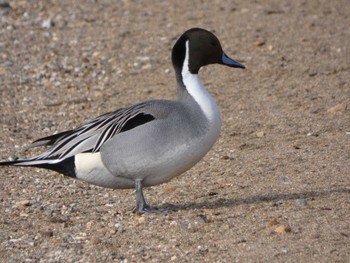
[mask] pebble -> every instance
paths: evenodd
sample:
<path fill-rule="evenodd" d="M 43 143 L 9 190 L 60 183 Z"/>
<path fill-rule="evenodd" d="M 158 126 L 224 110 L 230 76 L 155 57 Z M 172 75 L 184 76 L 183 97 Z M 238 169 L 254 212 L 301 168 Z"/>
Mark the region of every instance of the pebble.
<path fill-rule="evenodd" d="M 22 209 L 27 206 L 30 206 L 31 204 L 30 200 L 24 200 L 16 202 L 14 206 L 13 207 L 13 208 Z"/>
<path fill-rule="evenodd" d="M 255 42 L 254 45 L 258 47 L 265 45 L 265 41 L 263 40 L 259 40 Z"/>
<path fill-rule="evenodd" d="M 317 71 L 311 71 L 310 73 L 309 71 L 309 76 L 312 77 L 316 76 L 318 73 Z"/>
<path fill-rule="evenodd" d="M 42 27 L 48 29 L 54 26 L 54 24 L 51 19 L 47 19 L 42 22 Z"/>
<path fill-rule="evenodd" d="M 20 238 L 18 239 L 10 239 L 9 242 L 13 243 L 17 243 L 22 241 L 22 239 Z"/>
<path fill-rule="evenodd" d="M 297 207 L 299 199 L 304 195 L 288 200 L 282 200 L 286 204 L 281 207 L 271 208 L 267 202 L 262 206 L 257 205 L 248 211 L 244 211 L 245 205 L 239 205 L 242 197 L 248 200 L 248 207 L 251 197 L 249 193 L 244 193 L 247 189 L 252 188 L 251 182 L 235 185 L 231 179 L 246 179 L 254 168 L 254 165 L 246 165 L 246 157 L 251 154 L 251 159 L 255 160 L 262 156 L 264 148 L 254 152 L 253 146 L 260 146 L 250 142 L 249 137 L 254 137 L 252 141 L 261 144 L 272 135 L 272 126 L 267 128 L 257 127 L 249 117 L 249 111 L 256 106 L 245 105 L 242 100 L 247 91 L 244 85 L 242 93 L 236 94 L 229 90 L 224 92 L 227 100 L 234 97 L 238 99 L 237 106 L 232 108 L 239 113 L 232 117 L 232 122 L 226 119 L 226 133 L 235 128 L 236 133 L 226 141 L 222 139 L 216 146 L 225 145 L 224 152 L 218 154 L 219 158 L 215 155 L 213 162 L 206 162 L 199 167 L 190 170 L 192 177 L 180 177 L 169 183 L 149 189 L 145 189 L 149 199 L 158 205 L 164 200 L 175 202 L 180 208 L 178 212 L 167 215 L 147 216 L 140 218 L 128 212 L 134 203 L 129 204 L 126 200 L 133 199 L 133 190 L 113 190 L 91 187 L 84 183 L 75 183 L 75 180 L 65 179 L 69 185 L 64 184 L 58 174 L 42 169 L 38 174 L 35 169 L 0 169 L 2 173 L 11 179 L 10 184 L 1 181 L 0 188 L 1 193 L 6 192 L 5 200 L 0 204 L 2 227 L 0 238 L 5 258 L 20 259 L 24 261 L 41 261 L 54 262 L 85 261 L 94 260 L 98 262 L 109 261 L 124 263 L 142 261 L 143 250 L 150 254 L 149 261 L 169 261 L 176 262 L 191 261 L 219 261 L 231 258 L 232 261 L 244 261 L 244 257 L 253 259 L 256 253 L 266 244 L 262 258 L 271 258 L 271 261 L 287 261 L 290 257 L 307 256 L 316 260 L 324 257 L 325 262 L 328 258 L 342 260 L 344 256 L 348 255 L 344 245 L 348 238 L 340 235 L 342 230 L 348 235 L 342 226 L 341 215 L 347 215 L 346 211 L 341 211 L 346 192 L 333 192 L 329 198 L 324 198 L 322 207 L 327 207 L 332 199 L 336 200 L 339 194 L 339 200 L 334 205 L 333 211 L 319 211 L 315 216 L 321 216 L 321 221 L 330 221 L 331 227 L 327 226 L 325 231 L 334 232 L 334 242 L 330 242 L 329 247 L 322 252 L 324 232 L 322 223 L 314 229 L 314 222 L 306 220 L 310 211 L 305 210 L 311 206 L 318 205 L 318 201 L 313 201 L 307 196 L 308 207 Z M 173 96 L 167 86 L 167 80 L 174 86 L 173 70 L 169 56 L 169 52 L 176 39 L 176 35 L 181 32 L 183 24 L 172 20 L 174 6 L 167 4 L 158 5 L 156 12 L 146 5 L 141 9 L 142 2 L 134 1 L 123 1 L 110 8 L 111 1 L 99 1 L 95 0 L 73 1 L 74 5 L 66 4 L 60 5 L 52 1 L 21 1 L 1 0 L 12 6 L 13 10 L 8 17 L 1 17 L 2 24 L 1 40 L 4 44 L 1 52 L 8 53 L 6 58 L 2 58 L 3 77 L 4 81 L 0 88 L 2 113 L 0 121 L 4 128 L 0 141 L 5 144 L 8 126 L 21 127 L 25 130 L 12 133 L 15 141 L 6 143 L 1 151 L 1 155 L 4 159 L 15 150 L 11 147 L 16 143 L 22 146 L 24 142 L 30 141 L 51 134 L 54 128 L 59 132 L 76 126 L 88 119 L 97 116 L 114 108 L 113 104 L 121 106 L 129 105 L 129 101 L 124 100 L 134 95 L 142 98 L 131 98 L 132 102 L 142 100 L 148 95 L 144 89 L 138 89 L 138 80 L 150 84 L 153 89 L 152 97 L 158 98 L 159 89 L 167 91 L 166 97 Z M 206 13 L 201 10 L 190 12 L 174 9 L 182 14 L 179 20 L 189 18 L 194 23 L 203 16 L 209 16 L 212 11 L 220 11 L 220 15 L 235 15 L 239 19 L 241 8 L 243 13 L 251 15 L 248 19 L 252 21 L 260 21 L 260 23 L 249 23 L 249 33 L 245 34 L 241 30 L 233 32 L 224 32 L 222 26 L 210 22 L 210 29 L 216 29 L 218 36 L 224 40 L 229 55 L 233 50 L 233 57 L 243 57 L 248 63 L 246 71 L 225 71 L 230 77 L 225 76 L 225 82 L 218 81 L 223 87 L 230 86 L 229 82 L 238 86 L 245 80 L 251 82 L 254 77 L 254 72 L 257 80 L 262 80 L 262 88 L 259 92 L 263 100 L 271 101 L 271 109 L 276 111 L 275 118 L 287 111 L 290 118 L 295 121 L 293 113 L 288 112 L 289 106 L 296 107 L 301 103 L 298 112 L 305 113 L 306 117 L 310 116 L 309 108 L 317 107 L 325 110 L 343 101 L 341 91 L 345 91 L 348 87 L 347 76 L 347 64 L 344 60 L 347 44 L 340 41 L 346 36 L 335 30 L 345 26 L 337 24 L 342 21 L 346 12 L 337 12 L 337 6 L 336 1 L 327 3 L 326 7 L 322 8 L 306 1 L 300 10 L 296 10 L 292 2 L 288 5 L 283 5 L 276 1 L 271 5 L 262 5 L 254 6 L 248 2 L 237 5 L 232 4 L 220 9 L 219 5 Z M 275 184 L 276 189 L 275 193 L 294 193 L 296 189 L 304 187 L 303 175 L 314 167 L 319 171 L 320 184 L 323 184 L 322 169 L 317 169 L 317 158 L 313 158 L 312 153 L 317 150 L 317 142 L 320 142 L 323 152 L 329 151 L 331 156 L 338 156 L 340 151 L 336 151 L 337 143 L 328 147 L 327 138 L 335 138 L 345 141 L 350 138 L 350 129 L 335 129 L 334 133 L 319 136 L 315 142 L 315 137 L 303 137 L 305 129 L 302 120 L 299 124 L 296 120 L 296 127 L 291 128 L 286 121 L 278 124 L 277 128 L 283 132 L 293 130 L 294 134 L 286 145 L 286 155 L 281 147 L 261 161 L 276 168 L 272 172 L 261 166 L 259 171 L 266 172 L 271 175 L 264 184 L 259 185 L 259 191 L 268 183 Z M 300 56 L 310 54 L 310 58 L 304 57 L 287 61 L 291 64 L 283 69 L 276 68 L 277 72 L 273 71 L 284 47 L 289 46 L 272 35 L 269 29 L 265 27 L 267 22 L 280 21 L 280 27 L 284 26 L 286 21 L 299 13 L 294 11 L 306 12 L 304 16 L 299 16 L 300 29 L 304 29 L 305 22 L 312 22 L 316 25 L 311 29 L 306 29 L 307 35 L 303 35 L 297 27 L 290 32 L 297 33 L 295 39 L 298 44 L 303 36 L 310 42 L 300 43 L 307 51 Z M 302 75 L 302 81 L 306 76 L 317 83 L 309 83 L 306 79 L 306 85 L 299 90 L 298 81 L 295 77 L 304 71 L 305 64 L 296 70 L 292 68 L 311 58 L 315 58 L 315 64 L 325 58 L 330 58 L 327 65 L 318 65 L 314 66 L 318 71 L 318 75 L 312 78 L 307 73 Z M 143 70 L 152 69 L 156 64 L 159 77 L 152 85 L 151 74 L 147 73 L 138 75 L 135 80 L 129 75 L 126 63 L 139 54 L 146 54 L 150 57 L 142 57 L 136 61 Z M 272 86 L 272 93 L 284 84 L 283 78 L 291 72 L 291 84 L 292 88 L 287 95 L 292 95 L 292 103 L 285 105 L 285 110 L 273 107 L 283 105 L 285 96 L 279 96 L 283 90 L 278 90 L 276 102 L 274 96 L 266 97 L 265 88 Z M 326 103 L 322 105 L 322 99 L 314 100 L 305 109 L 303 105 L 304 99 L 315 94 L 314 84 L 318 87 L 323 77 L 327 80 L 324 86 L 336 87 L 325 99 Z M 304 217 L 293 228 L 291 234 L 280 234 L 273 231 L 281 225 L 287 225 L 288 217 L 277 218 L 276 213 L 285 213 L 292 218 L 299 216 Z M 55 204 L 52 214 L 63 217 L 68 211 L 70 219 L 65 226 L 54 224 L 45 218 L 49 203 Z M 219 175 L 206 190 L 197 191 L 192 183 L 193 177 L 201 177 L 205 179 L 213 173 Z M 344 126 L 341 122 L 348 111 L 341 105 L 340 112 L 315 114 L 320 119 L 331 120 Z M 266 8 L 281 8 L 287 12 L 290 8 L 293 12 L 285 14 L 285 19 L 271 15 L 270 21 L 266 17 Z M 55 107 L 47 108 L 43 105 L 46 96 L 42 96 L 56 91 L 62 94 L 60 101 L 53 95 L 49 97 L 54 99 L 55 103 L 59 102 Z M 234 48 L 227 42 L 231 35 L 241 37 L 242 43 L 249 43 L 242 51 Z M 220 66 L 213 66 L 205 69 L 209 75 L 203 74 L 204 82 L 212 82 L 216 71 L 222 74 Z M 193 225 L 193 220 L 199 220 L 198 233 L 192 233 L 183 226 L 189 221 Z M 27 62 L 40 70 L 36 74 L 37 79 L 31 77 L 32 72 L 31 67 L 21 73 L 20 67 Z M 318 47 L 324 45 L 329 49 L 321 55 L 318 50 L 314 52 L 308 52 L 310 47 Z M 29 203 L 22 206 L 18 209 L 12 208 L 16 202 L 28 198 L 32 198 Z M 98 193 L 108 193 L 117 197 L 112 201 L 112 197 L 106 197 L 100 202 L 96 197 Z M 246 151 L 239 151 L 238 146 L 248 133 Z M 320 43 L 313 43 L 314 38 L 321 29 L 325 34 Z M 61 128 L 57 127 L 50 128 L 44 120 L 55 119 Z M 75 236 L 83 231 L 89 235 L 81 242 L 75 240 Z M 104 54 L 116 56 L 109 64 L 101 61 Z M 26 176 L 22 184 L 17 187 L 17 177 L 11 177 L 19 174 Z M 323 74 L 334 68 L 341 71 L 337 75 L 327 76 Z M 91 104 L 98 104 L 96 109 L 80 110 L 80 104 L 86 107 Z M 32 240 L 34 234 L 42 229 L 46 230 L 38 240 Z M 257 214 L 259 209 L 266 220 L 254 220 L 254 213 Z M 211 249 L 207 256 L 197 252 L 197 248 L 205 251 L 206 244 Z M 24 93 L 35 98 L 27 104 L 22 99 Z M 114 232 L 125 227 L 125 231 L 119 235 L 113 236 L 109 235 L 108 231 Z M 290 161 L 295 161 L 295 165 L 287 163 L 284 168 L 284 160 L 290 155 L 294 158 Z M 100 83 L 97 78 L 104 75 L 110 76 L 110 82 L 105 83 L 105 77 Z M 299 47 L 293 49 L 293 41 L 288 56 L 300 51 Z M 342 54 L 336 54 L 333 44 L 343 48 Z M 331 187 L 340 188 L 344 182 L 340 176 L 338 182 Z M 70 202 L 76 202 L 77 206 L 75 212 L 70 212 Z M 256 71 L 256 63 L 262 57 L 267 59 L 261 61 L 261 69 Z M 288 147 L 296 143 L 303 149 L 298 151 Z M 236 170 L 234 178 L 226 178 L 231 170 Z M 322 122 L 318 122 L 318 118 L 314 118 L 315 122 L 310 127 L 318 127 Z M 334 33 L 333 37 L 338 41 L 328 41 L 329 32 Z M 238 155 L 231 154 L 226 150 L 231 147 L 235 149 Z M 14 115 L 19 118 L 11 119 L 8 124 L 1 122 Z M 22 243 L 24 247 L 15 247 L 10 241 Z M 278 119 L 267 120 L 266 126 L 274 124 Z M 90 54 L 83 61 L 79 60 L 84 52 Z M 84 97 L 85 102 L 78 102 L 74 99 L 76 95 L 80 98 Z M 323 23 L 322 18 L 332 21 L 336 17 L 335 23 Z M 28 194 L 20 196 L 22 188 L 27 188 Z M 60 39 L 55 43 L 51 40 L 52 32 L 56 32 L 54 39 Z M 167 248 L 170 256 L 164 256 L 162 248 Z M 214 222 L 209 225 L 202 222 L 210 222 L 211 213 L 214 217 Z M 15 218 L 19 215 L 30 214 L 27 218 Z M 261 229 L 267 223 L 272 224 L 269 229 Z M 152 31 L 152 29 L 160 35 L 160 42 Z M 337 175 L 336 171 L 328 169 L 327 173 Z M 283 28 L 284 32 L 288 38 L 289 28 Z M 165 8 L 171 10 L 168 14 L 163 16 Z M 67 63 L 63 63 L 63 56 L 69 57 Z M 210 84 L 208 88 L 216 92 L 214 85 Z M 28 134 L 35 138 L 28 140 L 24 137 Z M 268 38 L 267 39 L 255 38 L 257 34 Z M 279 76 L 268 79 L 272 72 Z M 91 73 L 96 71 L 96 79 L 92 79 Z M 21 84 L 22 78 L 27 79 L 28 83 Z M 264 130 L 265 134 L 260 137 L 257 133 Z M 34 242 L 35 246 L 32 250 L 28 244 Z M 144 38 L 150 38 L 150 43 L 143 42 Z M 61 16 L 62 27 L 58 21 L 57 16 Z M 39 178 L 44 186 L 38 187 L 41 183 L 34 179 Z M 41 196 L 42 202 L 37 201 L 37 194 Z M 347 159 L 340 159 L 346 157 L 340 155 L 339 163 Z M 234 9 L 238 9 L 234 14 L 227 13 Z M 142 224 L 138 227 L 133 227 L 138 221 Z M 239 246 L 235 242 L 239 234 L 244 237 L 238 237 Z M 65 88 L 68 83 L 72 86 L 69 90 Z M 33 109 L 26 115 L 27 107 Z M 231 116 L 231 112 L 226 109 L 226 115 Z M 114 223 L 111 228 L 106 225 L 110 222 Z M 282 252 L 287 252 L 287 247 L 289 255 L 281 255 Z M 347 81 L 343 86 L 339 85 L 341 81 Z M 29 90 L 21 90 L 25 86 L 29 86 Z M 202 211 L 208 205 L 209 212 Z M 16 97 L 13 101 L 11 96 L 14 92 Z M 297 232 L 299 227 L 303 227 L 301 233 Z M 96 88 L 102 87 L 105 94 Z M 332 28 L 327 28 L 328 24 L 334 24 Z M 172 32 L 174 28 L 176 32 L 169 35 L 168 31 Z M 252 52 L 251 56 L 247 54 L 247 49 Z M 28 119 L 30 123 L 24 123 L 24 119 Z M 273 156 L 278 156 L 277 160 L 273 161 Z M 177 239 L 173 244 L 169 239 Z M 322 87 L 319 93 L 324 96 Z M 308 152 L 310 145 L 315 146 Z M 115 212 L 110 213 L 113 205 Z M 55 74 L 54 81 L 49 80 Z M 6 100 L 7 92 L 9 97 L 10 101 Z M 324 161 L 333 161 L 330 157 Z M 159 23 L 161 30 L 156 30 Z M 47 38 L 40 33 L 47 33 Z M 297 165 L 297 170 L 290 170 Z M 253 212 L 253 219 L 248 216 Z M 102 30 L 103 34 L 95 34 Z M 17 46 L 11 42 L 16 40 Z M 121 217 L 120 222 L 114 220 Z M 187 184 L 188 178 L 192 184 Z M 292 215 L 287 209 L 292 209 Z M 140 235 L 145 240 L 139 240 Z M 72 72 L 64 73 L 67 69 Z M 310 14 L 310 7 L 314 8 Z M 324 10 L 328 12 L 322 16 Z M 46 67 L 46 63 L 53 65 Z M 130 90 L 123 89 L 130 86 Z M 42 130 L 47 127 L 46 133 Z M 322 151 L 319 156 L 322 160 Z M 275 25 L 270 27 L 273 31 Z M 123 97 L 125 90 L 127 96 Z M 347 130 L 349 135 L 344 135 Z M 272 231 L 275 236 L 270 236 Z M 94 50 L 102 50 L 95 53 Z M 59 84 L 56 88 L 53 84 Z M 337 98 L 331 98 L 332 94 Z M 35 128 L 36 134 L 32 134 Z M 248 134 L 252 130 L 254 134 Z M 266 146 L 270 142 L 264 142 Z M 153 22 L 156 27 L 152 28 Z M 55 117 L 56 113 L 61 115 Z M 91 102 L 87 101 L 88 96 Z M 33 34 L 28 33 L 33 30 Z M 5 107 L 10 111 L 5 111 Z M 198 217 L 198 213 L 203 215 Z M 102 221 L 102 216 L 106 216 Z M 221 175 L 222 170 L 225 174 Z M 277 11 L 268 11 L 272 13 Z M 287 203 L 291 202 L 291 206 Z M 28 231 L 24 231 L 29 227 Z"/>
<path fill-rule="evenodd" d="M 118 229 L 123 227 L 124 226 L 120 223 L 115 223 L 114 226 L 115 228 L 119 228 Z"/>
<path fill-rule="evenodd" d="M 25 218 L 29 216 L 30 215 L 26 213 L 22 213 L 21 212 L 20 217 L 24 217 Z"/>
<path fill-rule="evenodd" d="M 233 154 L 229 154 L 231 155 L 224 155 L 220 157 L 221 159 L 226 160 L 235 160 L 236 156 Z"/>
<path fill-rule="evenodd" d="M 141 66 L 143 67 L 140 67 L 144 70 L 149 70 L 153 68 L 151 63 L 147 63 Z"/>
<path fill-rule="evenodd" d="M 301 198 L 299 199 L 297 199 L 296 202 L 296 206 L 307 206 L 307 201 L 305 199 Z"/>
<path fill-rule="evenodd" d="M 288 178 L 284 176 L 280 177 L 280 183 L 283 184 L 290 184 L 290 182 Z"/>
<path fill-rule="evenodd" d="M 138 223 L 141 224 L 145 222 L 145 217 L 142 216 L 138 218 Z"/>
<path fill-rule="evenodd" d="M 260 131 L 256 133 L 256 136 L 259 138 L 261 138 L 265 136 L 265 132 L 264 131 Z"/>
<path fill-rule="evenodd" d="M 348 110 L 350 109 L 350 98 L 348 98 L 348 99 L 339 104 L 336 105 L 328 109 L 327 112 L 333 113 Z"/>
<path fill-rule="evenodd" d="M 277 229 L 276 227 L 274 231 L 277 233 L 287 233 L 291 232 L 291 228 L 289 226 L 285 226 L 281 225 L 283 226 L 278 226 Z"/>

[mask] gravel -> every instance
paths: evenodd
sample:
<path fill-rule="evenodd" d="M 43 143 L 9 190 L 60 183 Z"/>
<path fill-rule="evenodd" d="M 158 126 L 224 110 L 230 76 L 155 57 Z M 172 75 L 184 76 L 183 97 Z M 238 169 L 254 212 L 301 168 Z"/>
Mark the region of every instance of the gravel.
<path fill-rule="evenodd" d="M 46 170 L 1 167 L 0 174 L 0 254 L 3 262 L 274 262 L 349 262 L 350 232 L 350 201 L 349 98 L 350 6 L 347 0 L 333 1 L 203 1 L 87 1 L 0 1 L 0 160 L 37 154 L 39 150 L 28 148 L 30 141 L 72 128 L 103 113 L 146 99 L 175 97 L 175 80 L 170 58 L 171 48 L 178 36 L 186 29 L 197 26 L 214 31 L 221 41 L 226 53 L 246 65 L 245 71 L 212 66 L 200 70 L 203 82 L 218 103 L 222 113 L 223 125 L 220 139 L 204 159 L 190 171 L 166 184 L 146 189 L 145 194 L 149 204 L 163 208 L 170 207 L 176 211 L 161 215 L 138 216 L 131 212 L 135 202 L 133 190 L 112 191 L 67 178 Z"/>

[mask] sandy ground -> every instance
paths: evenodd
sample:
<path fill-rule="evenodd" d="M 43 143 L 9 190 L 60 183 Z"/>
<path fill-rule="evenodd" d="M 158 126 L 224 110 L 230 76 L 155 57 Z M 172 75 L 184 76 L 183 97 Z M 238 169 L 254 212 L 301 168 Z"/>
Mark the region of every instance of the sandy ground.
<path fill-rule="evenodd" d="M 200 72 L 203 82 L 219 104 L 222 113 L 223 127 L 220 139 L 204 159 L 188 172 L 166 184 L 146 189 L 145 193 L 149 204 L 164 208 L 172 205 L 178 211 L 163 215 L 138 216 L 130 212 L 134 205 L 134 191 L 103 189 L 44 170 L 1 167 L 0 174 L 0 253 L 2 262 L 296 262 L 350 262 L 350 100 L 350 5 L 348 0 L 330 1 L 279 1 L 275 0 L 259 1 L 109 1 L 105 0 L 45 1 L 1 1 L 0 10 L 0 159 L 5 160 L 12 156 L 29 156 L 37 152 L 24 152 L 31 141 L 70 128 L 108 111 L 147 99 L 175 97 L 175 81 L 170 59 L 171 48 L 178 36 L 189 27 L 201 27 L 211 30 L 219 37 L 227 54 L 245 64 L 246 71 L 209 65 Z"/>

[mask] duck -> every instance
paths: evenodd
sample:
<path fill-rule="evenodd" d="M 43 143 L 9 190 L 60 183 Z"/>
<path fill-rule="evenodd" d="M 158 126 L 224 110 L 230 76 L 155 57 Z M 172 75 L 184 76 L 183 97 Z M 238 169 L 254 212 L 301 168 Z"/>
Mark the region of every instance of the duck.
<path fill-rule="evenodd" d="M 152 207 L 146 202 L 142 188 L 165 183 L 188 170 L 201 160 L 212 147 L 219 137 L 221 126 L 221 118 L 219 109 L 214 99 L 204 87 L 199 77 L 199 70 L 206 65 L 217 64 L 233 68 L 246 68 L 243 64 L 231 58 L 223 51 L 220 41 L 212 32 L 201 28 L 191 28 L 183 33 L 177 40 L 172 49 L 171 57 L 177 84 L 177 97 L 173 100 L 158 99 L 146 101 L 118 109 L 100 116 L 71 130 L 65 131 L 33 141 L 32 147 L 44 146 L 45 150 L 40 154 L 33 157 L 0 162 L 0 166 L 19 166 L 43 168 L 55 171 L 69 177 L 87 182 L 91 184 L 107 188 L 118 189 L 135 189 L 136 197 L 136 206 L 134 210 L 137 214 L 155 213 L 159 211 L 156 207 Z"/>

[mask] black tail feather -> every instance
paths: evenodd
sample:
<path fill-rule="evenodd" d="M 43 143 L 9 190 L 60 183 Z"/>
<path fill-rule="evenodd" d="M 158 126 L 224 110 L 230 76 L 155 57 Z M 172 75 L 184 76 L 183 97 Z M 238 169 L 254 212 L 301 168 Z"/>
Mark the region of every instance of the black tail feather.
<path fill-rule="evenodd" d="M 34 167 L 47 169 L 55 171 L 69 177 L 76 178 L 75 166 L 74 161 L 74 156 L 73 156 L 56 163 L 43 163 L 39 164 L 35 163 L 31 164 L 30 163 L 31 160 L 25 160 L 21 159 L 21 160 L 10 161 L 0 162 L 0 166 L 13 166 Z"/>

